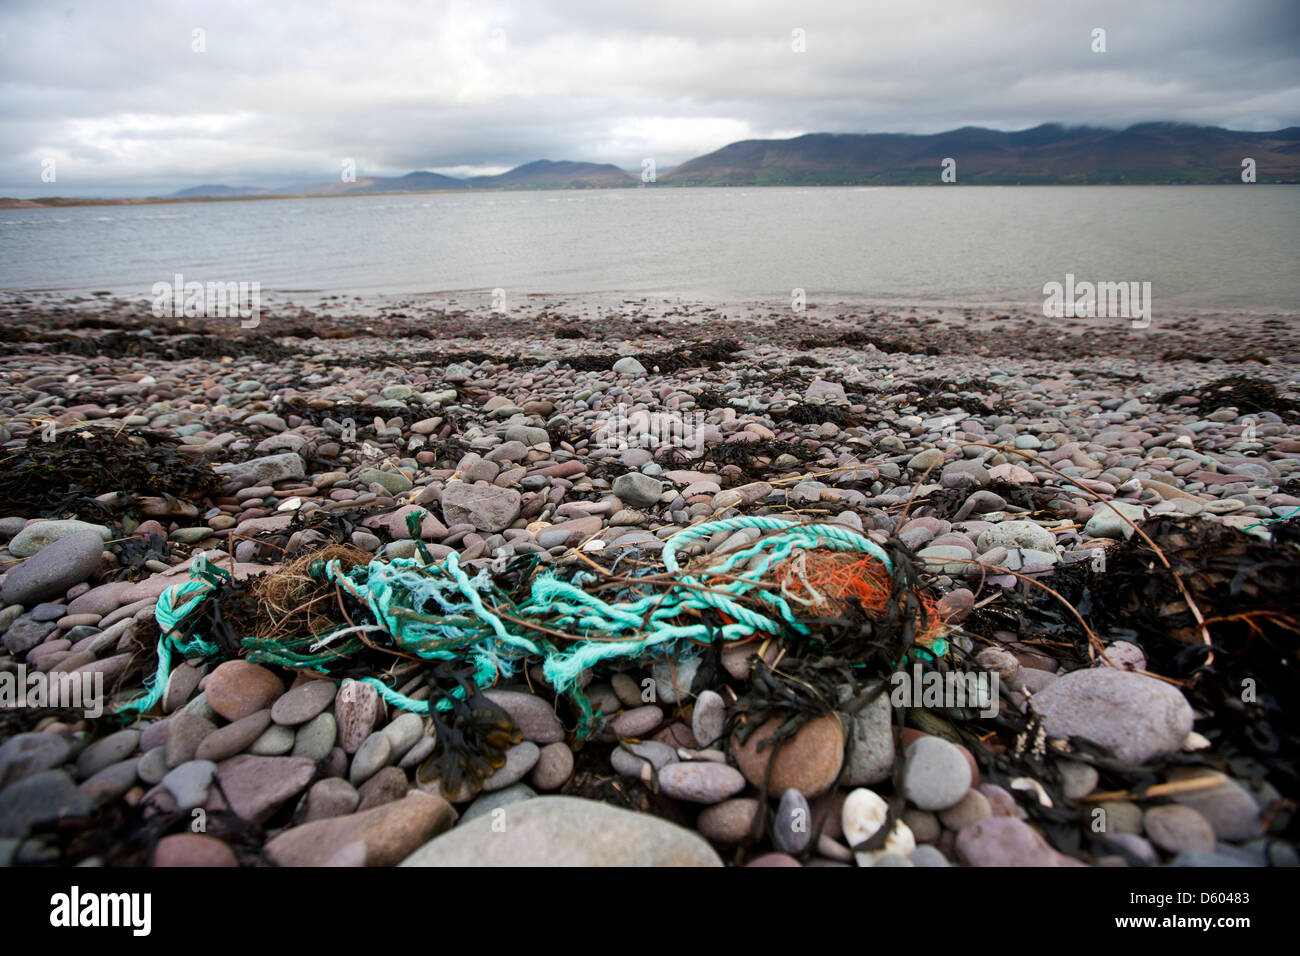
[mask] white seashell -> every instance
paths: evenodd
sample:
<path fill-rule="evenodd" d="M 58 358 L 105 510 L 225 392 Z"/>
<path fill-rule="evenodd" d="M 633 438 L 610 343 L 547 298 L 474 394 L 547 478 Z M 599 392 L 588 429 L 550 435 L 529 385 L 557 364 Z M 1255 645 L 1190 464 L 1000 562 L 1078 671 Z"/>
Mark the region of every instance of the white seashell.
<path fill-rule="evenodd" d="M 1054 805 L 1050 797 L 1039 782 L 1029 777 L 1014 778 L 1010 783 L 1011 789 L 1035 793 L 1040 804 L 1049 808 Z"/>
<path fill-rule="evenodd" d="M 888 806 L 885 800 L 871 790 L 864 788 L 858 788 L 849 793 L 843 804 L 841 817 L 842 827 L 845 841 L 851 847 L 868 839 L 877 832 L 884 823 L 888 814 Z"/>
<path fill-rule="evenodd" d="M 845 799 L 841 819 L 845 842 L 850 846 L 858 845 L 873 836 L 883 825 L 888 815 L 888 805 L 877 793 L 864 788 L 860 788 L 851 792 Z M 856 851 L 855 856 L 859 866 L 872 866 L 879 857 L 890 853 L 909 857 L 916 847 L 915 835 L 906 824 L 897 819 L 882 849 L 869 851 Z"/>
<path fill-rule="evenodd" d="M 881 849 L 873 851 L 856 851 L 855 856 L 858 866 L 862 867 L 873 866 L 880 857 L 889 854 L 894 854 L 909 857 L 916 848 L 917 844 L 913 833 L 910 829 L 902 820 L 897 820 L 895 824 Z"/>
<path fill-rule="evenodd" d="M 303 498 L 295 496 L 281 502 L 277 508 L 277 512 L 295 511 L 301 508 L 303 504 Z"/>

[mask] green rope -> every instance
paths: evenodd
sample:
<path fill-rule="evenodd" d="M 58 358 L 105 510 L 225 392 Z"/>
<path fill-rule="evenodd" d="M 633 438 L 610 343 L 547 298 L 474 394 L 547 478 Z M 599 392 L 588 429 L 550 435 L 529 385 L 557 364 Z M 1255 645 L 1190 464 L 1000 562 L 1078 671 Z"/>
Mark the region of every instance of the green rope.
<path fill-rule="evenodd" d="M 1300 513 L 1300 506 L 1286 514 L 1270 518 L 1261 519 L 1261 521 L 1243 528 L 1243 530 L 1250 530 L 1254 528 L 1261 527 L 1267 524 L 1285 520 L 1299 513 Z"/>
<path fill-rule="evenodd" d="M 786 597 L 764 577 L 797 550 L 818 548 L 866 553 L 892 572 L 891 560 L 879 545 L 844 525 L 806 524 L 769 516 L 741 516 L 687 528 L 665 541 L 662 564 L 677 581 L 666 589 L 630 601 L 608 602 L 549 571 L 533 576 L 527 602 L 515 606 L 484 571 L 472 578 L 462 569 L 454 551 L 440 564 L 423 564 L 415 558 L 371 562 L 345 571 L 337 560 L 319 563 L 311 572 L 335 583 L 367 607 L 377 623 L 343 628 L 329 634 L 277 641 L 244 640 L 247 660 L 327 673 L 328 665 L 365 647 L 354 633 L 370 630 L 387 634 L 396 648 L 427 660 L 467 660 L 473 663 L 475 684 L 486 688 L 540 657 L 543 674 L 557 693 L 569 696 L 580 714 L 578 735 L 586 737 L 598 724 L 581 684 L 582 674 L 595 665 L 612 660 L 637 660 L 673 653 L 682 642 L 737 641 L 759 634 L 810 633 Z M 163 592 L 156 613 L 161 632 L 158 669 L 144 697 L 123 709 L 149 711 L 160 698 L 175 650 L 187 656 L 210 657 L 219 652 L 215 646 L 197 639 L 182 643 L 175 635 L 177 627 L 209 594 L 220 581 L 204 563 L 196 562 L 189 581 Z M 768 534 L 696 574 L 684 573 L 677 555 L 692 542 L 724 532 L 750 529 Z M 411 699 L 373 677 L 362 678 L 392 706 L 417 713 L 429 713 L 430 701 Z M 538 637 L 539 632 L 511 620 L 547 617 L 549 630 L 563 629 L 579 639 L 560 647 Z M 715 625 L 682 622 L 711 610 L 725 615 L 731 623 Z M 750 595 L 762 599 L 762 611 L 740 601 Z M 445 697 L 432 704 L 438 710 L 450 709 L 454 701 Z"/>

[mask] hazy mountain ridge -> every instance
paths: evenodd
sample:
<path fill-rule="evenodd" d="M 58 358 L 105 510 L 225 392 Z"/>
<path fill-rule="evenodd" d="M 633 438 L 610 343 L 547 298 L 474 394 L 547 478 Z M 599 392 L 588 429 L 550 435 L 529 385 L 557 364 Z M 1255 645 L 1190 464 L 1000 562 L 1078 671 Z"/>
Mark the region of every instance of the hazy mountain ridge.
<path fill-rule="evenodd" d="M 1300 182 L 1300 127 L 1257 133 L 1177 124 L 1149 123 L 1118 130 L 1050 124 L 1011 133 L 971 127 L 930 135 L 898 134 L 810 134 L 792 139 L 742 141 L 684 163 L 659 179 L 665 185 L 873 185 L 938 183 L 945 159 L 954 159 L 956 182 L 977 184 L 1180 183 L 1241 182 L 1242 160 L 1255 159 L 1258 182 Z"/>
<path fill-rule="evenodd" d="M 847 185 L 938 184 L 945 159 L 954 159 L 957 184 L 1012 184 L 1241 183 L 1242 159 L 1254 158 L 1258 182 L 1300 182 L 1300 126 L 1265 133 L 1167 123 L 1144 123 L 1121 130 L 1048 124 L 1012 133 L 971 126 L 931 135 L 886 133 L 852 134 L 815 133 L 784 140 L 752 140 L 736 142 L 660 173 L 655 183 L 667 186 Z M 397 178 L 367 177 L 352 183 L 330 183 L 296 191 L 300 194 L 342 194 L 450 189 L 609 188 L 640 186 L 640 177 L 610 164 L 539 160 L 498 175 L 460 179 L 430 172 L 416 172 Z"/>
<path fill-rule="evenodd" d="M 566 161 L 538 160 L 496 175 L 458 178 L 429 171 L 415 171 L 399 177 L 362 176 L 352 181 L 338 181 L 296 188 L 266 189 L 241 189 L 225 186 L 203 186 L 182 190 L 165 197 L 171 199 L 232 196 L 236 194 L 255 195 L 347 195 L 392 192 L 418 192 L 471 189 L 536 189 L 607 188 L 636 185 L 637 178 L 613 165 Z"/>
<path fill-rule="evenodd" d="M 1048 124 L 1012 133 L 972 126 L 929 135 L 888 133 L 848 134 L 815 133 L 784 140 L 750 140 L 737 142 L 659 172 L 654 186 L 873 185 L 939 185 L 945 158 L 954 160 L 957 184 L 1179 184 L 1240 183 L 1243 159 L 1253 158 L 1259 183 L 1300 183 L 1300 126 L 1260 133 L 1172 123 L 1144 123 L 1121 130 Z M 3 207 L 45 206 L 317 196 L 337 196 L 448 190 L 627 188 L 643 185 L 640 175 L 607 163 L 537 160 L 496 175 L 459 178 L 428 171 L 415 171 L 399 177 L 364 176 L 357 179 L 278 188 L 240 187 L 212 184 L 190 187 L 156 199 L 72 199 L 0 200 Z"/>

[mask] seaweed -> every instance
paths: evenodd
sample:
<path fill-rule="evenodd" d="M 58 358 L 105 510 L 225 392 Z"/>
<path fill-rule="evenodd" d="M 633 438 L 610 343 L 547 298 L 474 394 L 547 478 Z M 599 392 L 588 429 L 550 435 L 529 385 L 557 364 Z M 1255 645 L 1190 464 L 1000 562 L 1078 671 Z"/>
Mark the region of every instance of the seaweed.
<path fill-rule="evenodd" d="M 1195 389 L 1183 387 L 1165 392 L 1155 399 L 1158 404 L 1169 405 L 1182 396 L 1192 395 L 1200 399 L 1197 408 L 1198 412 L 1207 414 L 1224 408 L 1236 408 L 1241 414 L 1265 411 L 1275 413 L 1284 420 L 1292 423 L 1300 422 L 1300 401 L 1283 397 L 1272 383 L 1257 378 L 1244 375 L 1235 375 L 1218 379 Z"/>
<path fill-rule="evenodd" d="M 770 414 L 773 420 L 779 423 L 787 423 L 803 425 L 831 423 L 841 427 L 854 427 L 863 425 L 863 419 L 846 406 L 834 404 L 821 404 L 797 403 L 784 410 L 772 410 Z"/>
<path fill-rule="evenodd" d="M 730 399 L 725 393 L 711 386 L 704 386 L 692 395 L 699 409 L 708 411 L 719 408 L 725 408 L 730 406 Z"/>
<path fill-rule="evenodd" d="M 844 346 L 856 347 L 873 346 L 878 351 L 886 353 L 937 355 L 943 354 L 943 350 L 935 345 L 927 345 L 907 340 L 887 337 L 861 331 L 852 331 L 829 339 L 807 338 L 799 341 L 800 349 L 830 348 Z"/>
<path fill-rule="evenodd" d="M 1104 571 L 1082 562 L 1059 567 L 1050 577 L 1055 596 L 1039 588 L 1001 591 L 997 601 L 978 608 L 962 625 L 967 634 L 986 636 L 994 644 L 996 631 L 1008 631 L 1068 669 L 1091 666 L 1090 639 L 1066 605 L 1073 606 L 1103 641 L 1127 640 L 1143 650 L 1149 671 L 1178 682 L 1197 714 L 1197 731 L 1213 743 L 1211 750 L 1193 754 L 1172 754 L 1139 767 L 1125 766 L 1100 749 L 1077 739 L 1071 745 L 1116 785 L 1140 790 L 1158 781 L 1169 766 L 1211 766 L 1239 779 L 1266 780 L 1283 793 L 1295 793 L 1300 784 L 1300 733 L 1291 717 L 1300 706 L 1300 620 L 1295 619 L 1293 593 L 1296 569 L 1300 561 L 1300 521 L 1276 523 L 1268 541 L 1223 525 L 1182 517 L 1159 517 L 1142 526 L 1170 563 L 1167 569 L 1139 535 L 1108 551 Z M 1028 772 L 1043 780 L 1043 758 L 1013 752 L 1000 755 L 994 764 L 1013 777 Z M 1002 731 L 1018 734 L 1034 731 L 1025 717 L 1005 707 L 991 724 Z M 1180 580 L 1203 615 L 1213 644 L 1204 644 L 1201 630 L 1175 579 Z M 1053 816 L 1031 799 L 1025 805 L 1052 836 Z M 986 738 L 983 749 L 996 752 Z M 969 724 L 962 735 L 977 733 Z"/>
<path fill-rule="evenodd" d="M 1144 529 L 1160 547 L 1175 570 L 1166 572 L 1143 543 L 1132 541 L 1108 553 L 1107 570 L 1080 608 L 1101 632 L 1139 644 L 1146 654 L 1149 668 L 1185 683 L 1185 692 L 1201 716 L 1196 729 L 1215 744 L 1214 751 L 1242 776 L 1263 776 L 1285 793 L 1300 788 L 1300 731 L 1292 717 L 1300 708 L 1300 619 L 1295 618 L 1294 587 L 1300 556 L 1300 521 L 1275 523 L 1269 542 L 1220 524 L 1164 517 L 1146 523 Z M 1213 647 L 1201 643 L 1199 626 L 1171 577 L 1178 574 L 1204 615 Z"/>
<path fill-rule="evenodd" d="M 138 579 L 150 575 L 154 572 L 145 565 L 150 561 L 172 563 L 173 553 L 165 538 L 155 532 L 144 534 L 137 534 L 107 543 L 104 549 L 111 552 L 117 560 L 117 568 L 105 576 L 110 580 Z"/>
<path fill-rule="evenodd" d="M 994 481 L 980 489 L 997 494 L 1009 505 L 1024 509 L 1027 515 L 1042 515 L 1046 517 L 1056 517 L 1060 513 L 1055 503 L 1059 501 L 1068 501 L 1069 494 L 1060 488 L 1016 485 L 1003 481 Z M 914 516 L 931 516 L 946 520 L 953 520 L 971 494 L 971 489 L 951 488 L 941 488 L 926 492 L 926 496 L 915 499 L 911 511 Z M 937 469 L 931 473 L 930 481 L 936 480 Z"/>
<path fill-rule="evenodd" d="M 437 743 L 434 753 L 418 768 L 417 779 L 422 782 L 440 780 L 444 793 L 452 796 L 466 780 L 477 792 L 485 778 L 505 764 L 505 750 L 522 740 L 522 736 L 505 711 L 486 697 L 474 681 L 472 667 L 459 666 L 454 662 L 438 662 L 424 672 L 432 701 L 447 700 L 451 702 L 450 713 L 445 717 L 432 707 L 429 712 L 434 724 Z"/>
<path fill-rule="evenodd" d="M 71 428 L 57 433 L 51 441 L 29 440 L 26 445 L 8 451 L 0 460 L 0 498 L 12 512 L 49 517 L 72 511 L 80 515 L 93 514 L 109 518 L 137 512 L 135 499 L 140 496 L 172 498 L 198 504 L 216 493 L 221 480 L 206 463 L 180 451 L 180 443 L 157 432 L 91 426 Z M 94 499 L 106 491 L 118 492 L 117 505 L 106 505 Z"/>
<path fill-rule="evenodd" d="M 95 336 L 62 335 L 52 332 L 31 333 L 15 328 L 9 336 L 9 342 L 41 344 L 43 351 L 65 355 L 110 358 L 151 358 L 173 360 L 201 358 L 218 360 L 225 357 L 253 355 L 265 362 L 278 362 L 288 358 L 302 355 L 302 347 L 291 348 L 281 345 L 268 335 L 255 332 L 217 335 L 202 331 L 179 335 L 154 334 L 152 329 L 144 333 L 114 331 Z"/>

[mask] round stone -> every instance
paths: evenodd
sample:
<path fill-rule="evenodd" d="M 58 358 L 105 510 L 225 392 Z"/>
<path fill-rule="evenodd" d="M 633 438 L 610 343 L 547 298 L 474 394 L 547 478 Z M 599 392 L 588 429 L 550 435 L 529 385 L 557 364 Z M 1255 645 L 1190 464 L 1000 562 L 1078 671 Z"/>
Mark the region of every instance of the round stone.
<path fill-rule="evenodd" d="M 988 799 L 977 790 L 971 789 L 958 803 L 939 813 L 939 819 L 946 828 L 954 832 L 958 832 L 968 825 L 992 817 L 992 812 Z"/>
<path fill-rule="evenodd" d="M 1039 833 L 1021 820 L 1008 817 L 995 817 L 966 826 L 956 837 L 956 853 L 969 866 L 1005 867 L 1009 866 L 1054 867 L 1062 865 L 1060 856 Z"/>
<path fill-rule="evenodd" d="M 83 779 L 92 776 L 105 767 L 123 760 L 136 752 L 141 735 L 139 730 L 128 728 L 111 734 L 96 741 L 81 752 L 76 762 L 77 773 Z"/>
<path fill-rule="evenodd" d="M 1189 807 L 1177 805 L 1165 805 L 1150 808 L 1144 813 L 1143 823 L 1147 838 L 1161 849 L 1174 854 L 1186 851 L 1199 851 L 1213 853 L 1215 849 L 1215 832 L 1204 817 Z"/>
<path fill-rule="evenodd" d="M 376 773 L 387 764 L 391 755 L 391 742 L 383 733 L 377 732 L 370 735 L 357 750 L 352 762 L 349 775 L 349 780 L 353 786 L 358 786 Z"/>
<path fill-rule="evenodd" d="M 701 811 L 696 823 L 697 830 L 712 842 L 726 846 L 738 844 L 748 836 L 753 828 L 755 815 L 759 813 L 761 807 L 758 800 L 751 798 L 732 798 L 708 807 Z"/>
<path fill-rule="evenodd" d="M 956 746 L 938 737 L 926 736 L 916 740 L 906 749 L 903 776 L 903 791 L 908 801 L 922 810 L 941 811 L 954 806 L 970 791 L 972 780 L 970 768 L 963 755 Z"/>
<path fill-rule="evenodd" d="M 675 749 L 667 744 L 656 741 L 642 741 L 634 743 L 626 743 L 611 752 L 610 761 L 615 771 L 622 775 L 640 778 L 644 778 L 646 766 L 652 766 L 656 771 L 670 763 L 677 762 L 679 758 Z"/>
<path fill-rule="evenodd" d="M 712 805 L 735 795 L 745 788 L 746 782 L 744 776 L 734 768 L 726 764 L 709 761 L 671 763 L 659 771 L 659 785 L 662 792 L 670 797 L 691 802 Z"/>
<path fill-rule="evenodd" d="M 982 554 L 996 547 L 1027 549 L 1046 552 L 1055 552 L 1055 537 L 1050 531 L 1031 521 L 1013 520 L 998 523 L 982 532 L 977 539 L 977 548 Z"/>
<path fill-rule="evenodd" d="M 491 792 L 503 789 L 519 782 L 536 766 L 540 759 L 540 748 L 532 741 L 525 741 L 511 747 L 505 753 L 506 763 L 483 782 L 483 792 Z"/>
<path fill-rule="evenodd" d="M 572 750 L 564 742 L 555 742 L 540 748 L 539 759 L 529 778 L 531 784 L 537 791 L 550 791 L 558 789 L 572 774 L 574 767 L 574 758 Z"/>
<path fill-rule="evenodd" d="M 648 734 L 660 725 L 663 719 L 663 711 L 652 703 L 624 711 L 608 723 L 608 728 L 620 737 L 640 738 Z"/>
<path fill-rule="evenodd" d="M 277 724 L 288 726 L 296 726 L 307 723 L 325 710 L 334 701 L 337 686 L 333 681 L 323 680 L 309 680 L 289 690 L 276 700 L 271 709 L 271 719 Z"/>
<path fill-rule="evenodd" d="M 216 764 L 206 760 L 193 760 L 180 765 L 167 773 L 161 781 L 162 785 L 174 798 L 178 810 L 186 811 L 203 805 L 207 799 L 209 788 L 216 770 Z"/>
<path fill-rule="evenodd" d="M 1046 733 L 1053 738 L 1081 737 L 1111 749 L 1119 760 L 1130 764 L 1139 764 L 1161 754 L 1178 751 L 1192 728 L 1193 710 L 1177 688 L 1150 677 L 1109 667 L 1098 667 L 1075 671 L 1060 677 L 1033 697 L 1033 709 L 1043 717 Z"/>
<path fill-rule="evenodd" d="M 222 663 L 208 677 L 204 690 L 208 703 L 216 713 L 230 721 L 237 721 L 269 706 L 283 693 L 283 687 L 279 679 L 265 667 L 242 660 L 233 660 Z"/>
<path fill-rule="evenodd" d="M 319 715 L 297 729 L 291 756 L 303 757 L 316 761 L 326 760 L 334 746 L 337 736 L 336 720 L 333 714 L 326 712 Z"/>
<path fill-rule="evenodd" d="M 195 752 L 196 759 L 218 762 L 242 752 L 255 742 L 268 728 L 271 720 L 270 711 L 263 709 L 219 729 L 205 737 L 199 744 Z"/>
<path fill-rule="evenodd" d="M 96 531 L 78 531 L 49 544 L 10 570 L 0 586 L 0 599 L 6 604 L 32 606 L 43 600 L 60 597 L 71 587 L 84 581 L 100 569 L 103 551 L 103 538 Z"/>
<path fill-rule="evenodd" d="M 811 809 L 806 798 L 797 790 L 790 789 L 783 793 L 777 809 L 772 829 L 773 844 L 777 849 L 792 855 L 798 855 L 807 847 L 812 837 L 812 824 Z"/>
<path fill-rule="evenodd" d="M 249 753 L 262 756 L 281 756 L 289 753 L 293 748 L 295 737 L 293 729 L 275 724 L 271 724 L 247 749 Z"/>
<path fill-rule="evenodd" d="M 737 764 L 746 779 L 756 787 L 761 787 L 771 764 L 770 792 L 774 794 L 790 789 L 798 790 L 810 799 L 825 793 L 833 785 L 841 770 L 844 753 L 844 737 L 839 717 L 831 713 L 804 723 L 793 737 L 784 742 L 774 758 L 773 736 L 784 720 L 780 717 L 769 719 L 742 743 L 738 734 L 733 736 L 732 750 Z"/>
<path fill-rule="evenodd" d="M 702 747 L 710 747 L 720 740 L 725 730 L 726 718 L 725 703 L 721 695 L 711 690 L 704 690 L 698 697 L 695 703 L 692 718 L 692 733 Z"/>
<path fill-rule="evenodd" d="M 199 833 L 178 833 L 163 837 L 155 847 L 152 863 L 154 867 L 238 867 L 238 862 L 234 853 L 228 845 L 216 838 Z"/>
<path fill-rule="evenodd" d="M 554 712 L 552 705 L 532 694 L 491 689 L 484 692 L 484 696 L 505 711 L 525 739 L 538 744 L 549 744 L 565 740 L 564 726 Z"/>
<path fill-rule="evenodd" d="M 23 733 L 11 737 L 0 744 L 0 790 L 24 777 L 59 766 L 67 759 L 70 749 L 69 739 L 52 733 Z"/>

